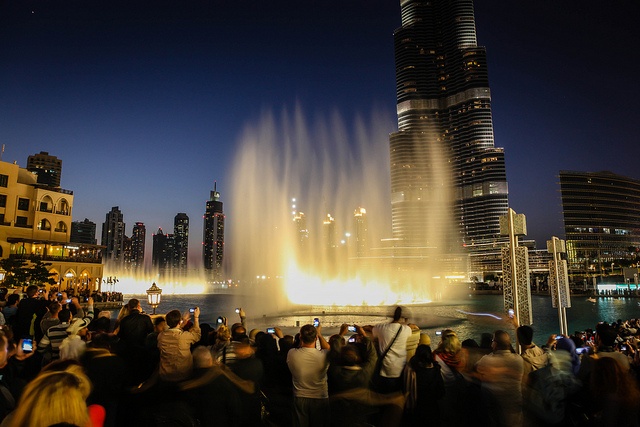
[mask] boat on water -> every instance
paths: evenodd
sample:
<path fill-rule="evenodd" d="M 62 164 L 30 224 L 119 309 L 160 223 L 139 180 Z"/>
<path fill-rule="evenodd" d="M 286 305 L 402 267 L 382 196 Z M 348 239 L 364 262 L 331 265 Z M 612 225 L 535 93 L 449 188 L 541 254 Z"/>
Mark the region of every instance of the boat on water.
<path fill-rule="evenodd" d="M 597 301 L 597 299 L 593 297 L 589 297 L 588 299 L 587 297 L 587 301 L 592 303 L 596 303 Z"/>

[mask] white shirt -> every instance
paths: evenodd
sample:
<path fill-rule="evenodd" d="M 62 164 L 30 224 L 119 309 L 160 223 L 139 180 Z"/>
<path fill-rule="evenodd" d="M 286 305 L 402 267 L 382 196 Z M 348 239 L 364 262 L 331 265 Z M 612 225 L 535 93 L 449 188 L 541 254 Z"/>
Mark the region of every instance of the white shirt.
<path fill-rule="evenodd" d="M 398 332 L 399 328 L 403 329 L 393 343 L 382 363 L 380 375 L 387 378 L 397 378 L 401 376 L 406 363 L 407 353 L 407 341 L 412 333 L 411 328 L 407 325 L 396 323 L 383 323 L 374 326 L 372 330 L 373 337 L 378 340 L 378 348 L 381 355 L 393 340 Z"/>

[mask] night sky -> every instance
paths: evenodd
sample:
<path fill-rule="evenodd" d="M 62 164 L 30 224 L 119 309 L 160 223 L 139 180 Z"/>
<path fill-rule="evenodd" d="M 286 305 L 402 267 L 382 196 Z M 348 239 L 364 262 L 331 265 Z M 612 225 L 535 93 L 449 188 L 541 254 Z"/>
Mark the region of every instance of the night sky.
<path fill-rule="evenodd" d="M 73 220 L 91 219 L 100 227 L 112 205 L 121 207 L 129 235 L 136 220 L 147 224 L 147 254 L 151 254 L 151 234 L 159 227 L 172 233 L 174 214 L 185 211 L 191 219 L 190 259 L 201 260 L 202 213 L 215 180 L 226 206 L 232 197 L 230 177 L 239 139 L 245 128 L 266 113 L 301 108 L 309 121 L 338 112 L 348 125 L 357 117 L 381 113 L 396 122 L 393 31 L 400 26 L 399 0 L 241 1 L 0 0 L 0 142 L 6 146 L 2 159 L 25 167 L 28 155 L 44 151 L 63 159 L 62 187 L 75 192 Z M 558 176 L 559 170 L 609 171 L 639 179 L 637 138 L 639 123 L 636 104 L 640 98 L 637 19 L 640 14 L 640 2 L 618 1 L 615 6 L 593 1 L 572 2 L 484 0 L 475 2 L 478 43 L 487 48 L 496 146 L 505 148 L 511 207 L 527 216 L 529 235 L 541 248 L 552 235 L 563 236 Z M 229 224 L 233 228 L 233 212 L 226 211 Z"/>

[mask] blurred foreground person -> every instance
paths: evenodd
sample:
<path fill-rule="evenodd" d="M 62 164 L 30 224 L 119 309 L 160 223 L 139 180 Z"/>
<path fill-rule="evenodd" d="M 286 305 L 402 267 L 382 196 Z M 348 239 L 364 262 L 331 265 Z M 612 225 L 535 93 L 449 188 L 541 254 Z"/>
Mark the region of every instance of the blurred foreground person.
<path fill-rule="evenodd" d="M 91 391 L 91 383 L 79 365 L 71 364 L 61 371 L 45 370 L 27 385 L 15 411 L 6 418 L 1 426 L 18 427 L 46 427 L 60 424 L 83 427 L 102 427 L 104 418 L 104 408 L 95 405 L 89 410 L 85 402 Z"/>
<path fill-rule="evenodd" d="M 636 427 L 640 425 L 639 419 L 640 411 L 640 392 L 637 384 L 621 364 L 611 357 L 603 357 L 594 360 L 589 386 L 592 399 L 591 412 L 592 410 L 591 425 L 610 427 Z"/>
<path fill-rule="evenodd" d="M 479 360 L 476 365 L 476 369 L 482 382 L 481 386 L 484 403 L 492 420 L 492 425 L 508 427 L 522 426 L 522 391 L 521 387 L 524 367 L 523 359 L 514 352 L 508 332 L 499 330 L 494 333 L 492 345 L 493 351 Z"/>
<path fill-rule="evenodd" d="M 406 406 L 404 424 L 410 426 L 418 425 L 428 419 L 436 426 L 440 426 L 440 412 L 438 402 L 445 394 L 445 387 L 439 363 L 435 362 L 429 345 L 420 344 L 417 348 L 415 354 L 409 361 L 406 371 L 406 386 L 409 396 Z"/>

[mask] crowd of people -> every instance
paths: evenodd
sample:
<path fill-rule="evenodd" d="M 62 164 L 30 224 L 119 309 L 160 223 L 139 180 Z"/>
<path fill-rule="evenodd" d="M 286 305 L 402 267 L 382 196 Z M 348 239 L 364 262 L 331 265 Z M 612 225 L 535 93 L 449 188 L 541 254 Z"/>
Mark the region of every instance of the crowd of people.
<path fill-rule="evenodd" d="M 302 326 L 296 335 L 286 335 L 278 328 L 248 329 L 245 312 L 239 308 L 237 323 L 220 316 L 214 326 L 200 323 L 201 308 L 195 307 L 184 313 L 173 309 L 161 317 L 144 314 L 137 299 L 130 299 L 114 320 L 108 311 L 97 312 L 90 296 L 84 309 L 78 298 L 56 293 L 47 296 L 31 285 L 22 300 L 19 295 L 8 295 L 2 309 L 4 322 L 0 330 L 0 426 L 260 426 L 412 426 L 416 425 L 547 426 L 637 426 L 639 422 L 640 394 L 638 387 L 640 325 L 638 319 L 597 324 L 594 329 L 563 336 L 552 335 L 542 347 L 534 344 L 532 327 L 517 325 L 482 335 L 479 343 L 471 338 L 462 340 L 453 329 L 438 331 L 432 339 L 411 322 L 408 310 L 396 306 L 390 321 L 374 325 L 342 325 L 338 333 L 325 338 L 321 318 Z"/>

